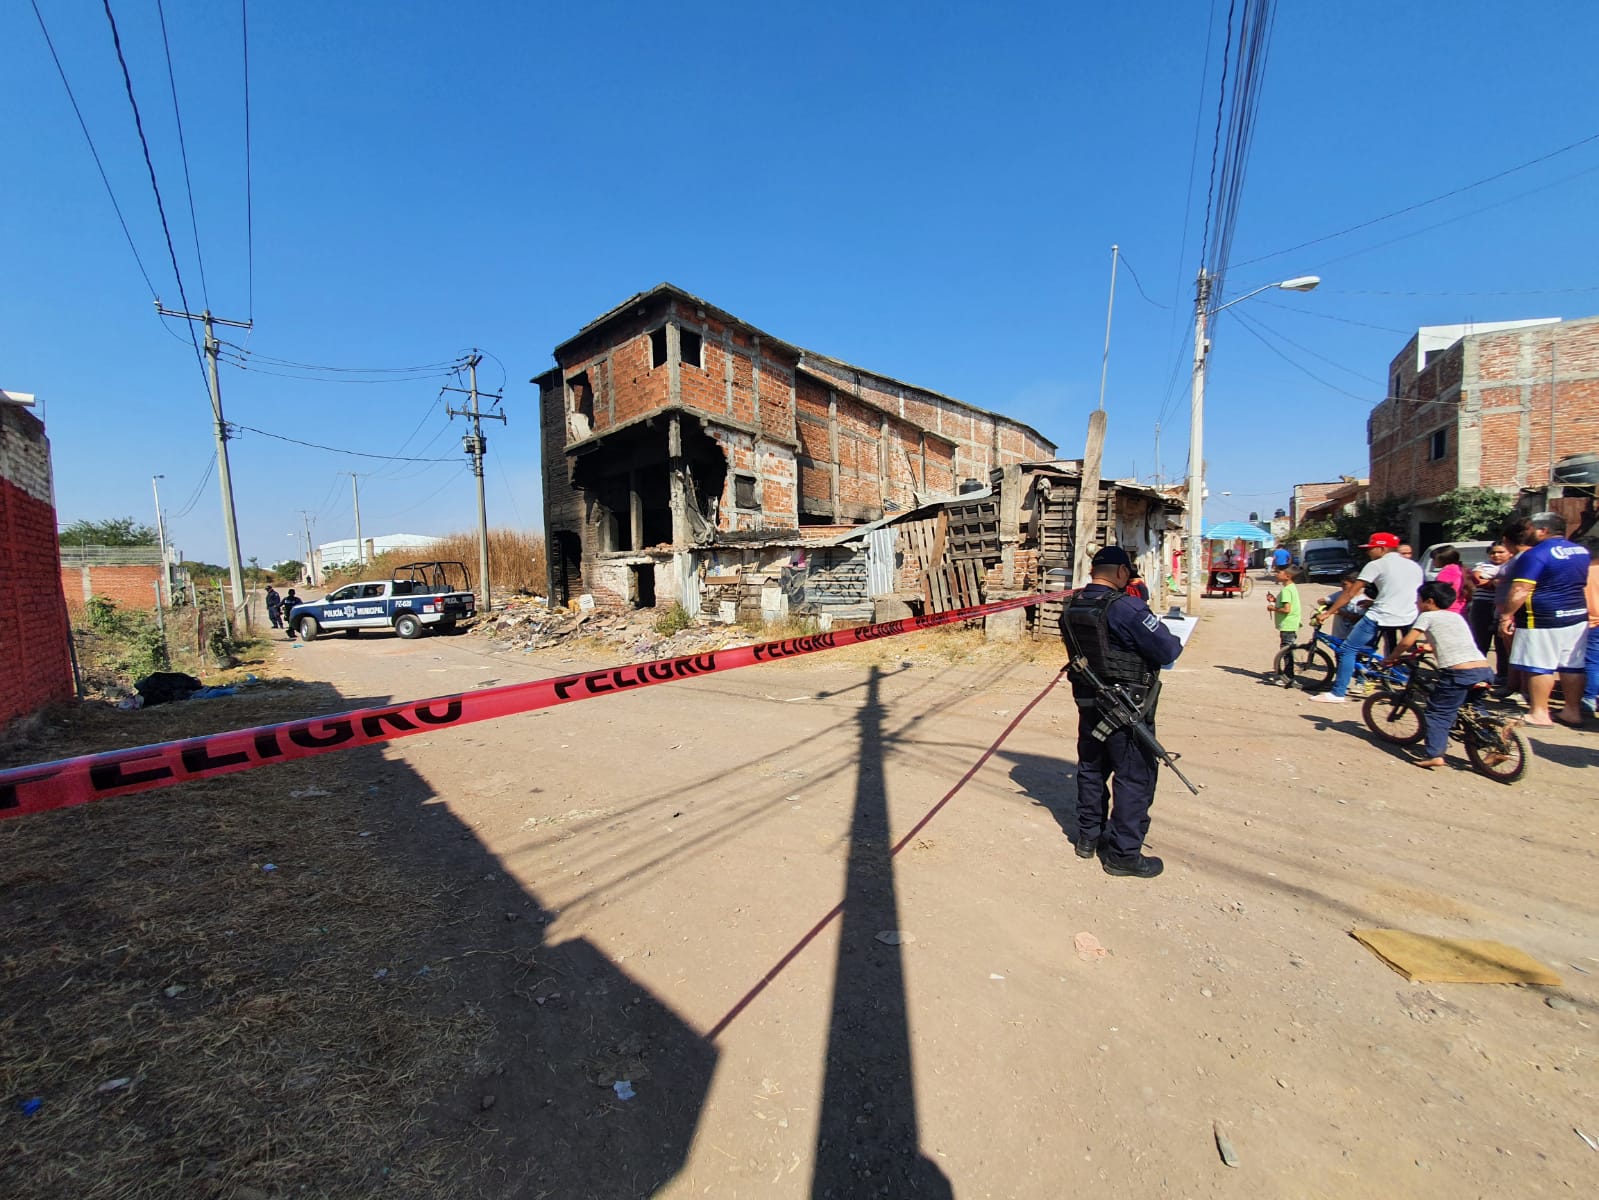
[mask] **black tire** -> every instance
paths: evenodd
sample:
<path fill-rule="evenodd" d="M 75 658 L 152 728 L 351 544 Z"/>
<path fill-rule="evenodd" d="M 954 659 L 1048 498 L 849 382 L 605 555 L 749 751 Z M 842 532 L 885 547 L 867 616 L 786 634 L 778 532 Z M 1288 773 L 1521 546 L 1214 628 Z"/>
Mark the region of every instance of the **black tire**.
<path fill-rule="evenodd" d="M 394 627 L 397 634 L 402 639 L 411 640 L 420 637 L 425 630 L 425 625 L 412 613 L 403 613 L 395 619 Z"/>
<path fill-rule="evenodd" d="M 1310 690 L 1322 689 L 1332 682 L 1337 666 L 1329 653 L 1319 645 L 1304 643 L 1281 649 L 1274 662 L 1274 670 L 1280 676 L 1291 676 L 1300 687 Z M 1291 662 L 1293 671 L 1288 670 Z"/>
<path fill-rule="evenodd" d="M 1472 768 L 1480 774 L 1497 782 L 1511 784 L 1524 779 L 1531 770 L 1533 756 L 1529 745 L 1520 730 L 1510 729 L 1501 733 L 1502 751 L 1484 744 L 1475 732 L 1467 731 L 1465 738 L 1465 748 Z M 1506 757 L 1500 758 L 1502 752 Z"/>
<path fill-rule="evenodd" d="M 305 616 L 298 619 L 296 631 L 301 641 L 309 643 L 317 639 L 321 627 L 315 617 Z"/>
<path fill-rule="evenodd" d="M 1379 691 L 1366 700 L 1362 708 L 1362 717 L 1367 726 L 1379 740 L 1396 745 L 1413 745 L 1423 740 L 1425 733 L 1423 710 L 1413 701 L 1393 693 Z"/>

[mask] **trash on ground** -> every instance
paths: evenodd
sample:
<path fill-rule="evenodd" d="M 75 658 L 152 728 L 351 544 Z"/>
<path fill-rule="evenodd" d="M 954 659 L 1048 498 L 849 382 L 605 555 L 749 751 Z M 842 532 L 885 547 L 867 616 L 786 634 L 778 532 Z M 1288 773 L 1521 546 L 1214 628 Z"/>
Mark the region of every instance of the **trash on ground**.
<path fill-rule="evenodd" d="M 1439 983 L 1529 983 L 1558 987 L 1562 980 L 1545 966 L 1522 951 L 1496 941 L 1439 937 L 1392 929 L 1358 929 L 1350 931 L 1352 936 L 1410 982 Z"/>
<path fill-rule="evenodd" d="M 234 695 L 239 691 L 236 686 L 213 686 L 200 689 L 190 694 L 189 699 L 194 700 L 201 700 Z"/>
<path fill-rule="evenodd" d="M 388 976 L 389 972 L 388 968 L 380 968 L 373 972 L 372 978 L 375 980 L 380 980 L 385 978 Z"/>
<path fill-rule="evenodd" d="M 188 989 L 183 985 L 171 985 L 164 989 L 163 994 L 168 998 L 175 998 L 181 995 Z"/>
<path fill-rule="evenodd" d="M 31 1117 L 37 1114 L 42 1107 L 43 1102 L 41 1097 L 32 1097 L 19 1102 L 19 1108 L 24 1117 Z"/>
<path fill-rule="evenodd" d="M 1574 1131 L 1592 1150 L 1599 1151 L 1599 1140 L 1583 1131 L 1579 1128 L 1574 1127 Z M 38 1104 L 37 1100 L 29 1103 Z"/>
<path fill-rule="evenodd" d="M 1098 940 L 1096 936 L 1088 932 L 1079 932 L 1073 937 L 1074 947 L 1079 958 L 1085 961 L 1093 961 L 1109 956 L 1109 951 Z"/>
<path fill-rule="evenodd" d="M 916 939 L 915 935 L 905 931 L 897 930 L 886 930 L 878 932 L 875 936 L 875 940 L 886 945 L 895 946 L 914 943 Z"/>
<path fill-rule="evenodd" d="M 96 1094 L 109 1094 L 126 1088 L 132 1081 L 131 1077 L 120 1077 L 103 1082 L 96 1089 Z"/>
<path fill-rule="evenodd" d="M 1574 1002 L 1564 997 L 1556 995 L 1551 995 L 1546 998 L 1545 1003 L 1548 1008 L 1559 1010 L 1575 1010 L 1577 1006 Z"/>
<path fill-rule="evenodd" d="M 331 794 L 327 791 L 316 787 L 308 787 L 302 789 L 294 790 L 289 793 L 290 798 L 296 799 L 328 797 Z"/>
<path fill-rule="evenodd" d="M 276 864 L 268 862 L 262 865 L 261 870 L 266 873 L 270 873 L 277 870 Z"/>
<path fill-rule="evenodd" d="M 618 1099 L 625 1101 L 635 1098 L 636 1094 L 630 1080 L 618 1080 L 613 1083 L 612 1088 Z"/>
<path fill-rule="evenodd" d="M 1216 1145 L 1222 1161 L 1228 1167 L 1236 1169 L 1239 1165 L 1239 1160 L 1235 1149 L 1229 1138 L 1220 1128 L 1219 1123 L 1213 1123 L 1213 1131 Z"/>

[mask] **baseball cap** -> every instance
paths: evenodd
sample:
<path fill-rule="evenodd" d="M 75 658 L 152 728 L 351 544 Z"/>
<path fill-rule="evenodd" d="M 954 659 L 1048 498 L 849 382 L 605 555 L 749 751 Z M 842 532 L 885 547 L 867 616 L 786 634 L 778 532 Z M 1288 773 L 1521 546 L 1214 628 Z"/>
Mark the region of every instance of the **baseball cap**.
<path fill-rule="evenodd" d="M 1132 569 L 1133 565 L 1131 559 L 1125 550 L 1119 546 L 1112 545 L 1103 547 L 1094 554 L 1090 564 L 1094 567 L 1109 566 L 1117 566 Z"/>
<path fill-rule="evenodd" d="M 1394 534 L 1383 532 L 1371 534 L 1368 541 L 1362 544 L 1360 548 L 1369 548 L 1380 547 L 1388 549 L 1397 549 L 1400 544 L 1400 539 Z"/>

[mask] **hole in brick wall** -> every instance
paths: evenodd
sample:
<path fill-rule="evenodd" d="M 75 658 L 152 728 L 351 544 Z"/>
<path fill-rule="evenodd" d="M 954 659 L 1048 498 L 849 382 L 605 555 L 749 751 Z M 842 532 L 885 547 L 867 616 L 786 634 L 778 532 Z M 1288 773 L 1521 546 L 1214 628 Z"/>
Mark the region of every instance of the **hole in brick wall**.
<path fill-rule="evenodd" d="M 583 417 L 592 428 L 594 405 L 593 389 L 587 372 L 580 372 L 568 380 L 571 408 L 572 412 Z"/>
<path fill-rule="evenodd" d="M 653 564 L 635 564 L 630 567 L 631 577 L 629 598 L 634 608 L 654 608 L 656 603 L 655 588 L 655 572 Z"/>
<path fill-rule="evenodd" d="M 736 507 L 743 509 L 753 509 L 758 507 L 756 491 L 756 480 L 753 475 L 735 474 L 734 479 L 734 503 Z"/>
<path fill-rule="evenodd" d="M 649 336 L 651 347 L 651 365 L 652 369 L 665 365 L 667 361 L 667 338 L 666 329 L 662 327 L 652 331 Z"/>
<path fill-rule="evenodd" d="M 684 365 L 702 369 L 702 336 L 698 333 L 683 329 L 680 333 L 680 350 L 681 360 Z"/>

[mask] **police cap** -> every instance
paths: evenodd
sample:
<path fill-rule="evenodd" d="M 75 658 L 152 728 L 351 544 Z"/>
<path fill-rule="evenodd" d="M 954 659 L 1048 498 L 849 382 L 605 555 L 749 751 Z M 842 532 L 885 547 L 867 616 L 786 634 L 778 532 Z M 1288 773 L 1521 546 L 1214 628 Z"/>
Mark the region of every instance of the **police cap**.
<path fill-rule="evenodd" d="M 1133 570 L 1132 560 L 1124 549 L 1119 546 L 1112 545 L 1103 547 L 1094 554 L 1091 563 L 1092 567 L 1121 567 Z"/>

